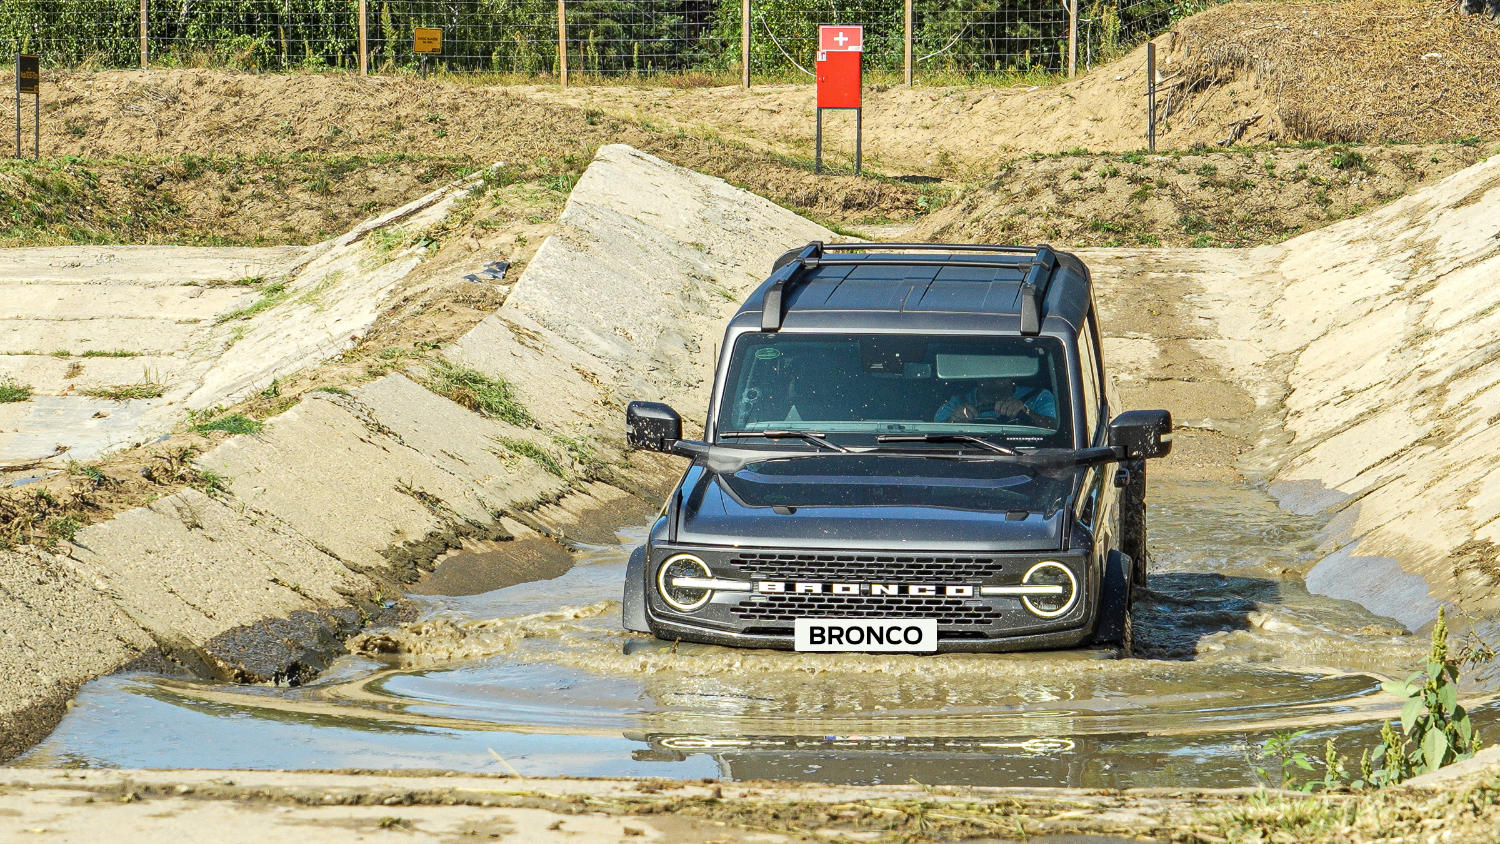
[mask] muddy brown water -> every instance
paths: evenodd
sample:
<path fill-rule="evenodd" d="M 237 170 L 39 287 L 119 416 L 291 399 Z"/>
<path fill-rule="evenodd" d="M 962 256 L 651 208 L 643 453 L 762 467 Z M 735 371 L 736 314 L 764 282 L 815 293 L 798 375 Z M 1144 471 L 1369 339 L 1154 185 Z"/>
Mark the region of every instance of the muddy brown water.
<path fill-rule="evenodd" d="M 54 734 L 19 761 L 25 765 L 166 768 L 423 768 L 555 776 L 632 776 L 766 778 L 851 783 L 1118 786 L 1230 786 L 1256 783 L 1256 748 L 1277 731 L 1308 729 L 1307 750 L 1318 751 L 1329 736 L 1351 755 L 1374 743 L 1377 721 L 1395 714 L 1395 699 L 1380 693 L 1380 679 L 1403 675 L 1425 655 L 1426 641 L 1352 604 L 1308 594 L 1301 581 L 1320 521 L 1284 513 L 1258 490 L 1219 484 L 1167 482 L 1155 486 L 1151 523 L 1154 557 L 1149 594 L 1137 605 L 1136 636 L 1144 654 L 1130 660 L 1091 650 L 1004 655 L 896 655 L 802 654 L 666 644 L 618 630 L 618 596 L 626 556 L 641 534 L 625 533 L 617 545 L 590 549 L 562 576 L 466 597 L 423 597 L 426 619 L 392 635 L 399 656 L 343 658 L 315 682 L 298 688 L 212 684 L 146 674 L 122 674 L 89 683 Z M 1483 725 L 1496 721 L 1497 709 L 1484 703 L 1475 712 Z M 1483 698 L 1496 684 L 1490 677 L 1470 691 Z"/>

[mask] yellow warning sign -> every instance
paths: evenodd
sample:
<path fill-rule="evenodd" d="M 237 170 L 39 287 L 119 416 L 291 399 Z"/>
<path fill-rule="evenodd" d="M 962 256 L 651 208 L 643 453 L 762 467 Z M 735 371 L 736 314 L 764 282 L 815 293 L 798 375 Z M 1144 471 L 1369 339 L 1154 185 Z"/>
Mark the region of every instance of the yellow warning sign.
<path fill-rule="evenodd" d="M 443 30 L 439 28 L 419 28 L 414 29 L 414 52 L 420 54 L 440 54 L 442 50 L 442 42 Z"/>

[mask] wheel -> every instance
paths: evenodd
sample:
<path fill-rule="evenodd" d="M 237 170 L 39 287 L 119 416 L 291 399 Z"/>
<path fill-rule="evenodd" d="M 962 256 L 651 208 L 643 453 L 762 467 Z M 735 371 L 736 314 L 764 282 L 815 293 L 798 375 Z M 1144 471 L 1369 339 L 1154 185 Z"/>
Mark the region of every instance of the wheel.
<path fill-rule="evenodd" d="M 1137 586 L 1146 587 L 1148 559 L 1145 502 L 1146 476 L 1146 464 L 1144 460 L 1131 461 L 1123 467 L 1129 472 L 1129 479 L 1121 494 L 1121 551 L 1131 558 L 1134 563 L 1131 574 L 1131 580 Z"/>
<path fill-rule="evenodd" d="M 1124 657 L 1130 656 L 1133 648 L 1133 625 L 1131 607 L 1133 599 L 1132 559 L 1120 550 L 1111 550 L 1107 559 L 1101 586 L 1098 613 L 1093 643 L 1118 647 Z"/>

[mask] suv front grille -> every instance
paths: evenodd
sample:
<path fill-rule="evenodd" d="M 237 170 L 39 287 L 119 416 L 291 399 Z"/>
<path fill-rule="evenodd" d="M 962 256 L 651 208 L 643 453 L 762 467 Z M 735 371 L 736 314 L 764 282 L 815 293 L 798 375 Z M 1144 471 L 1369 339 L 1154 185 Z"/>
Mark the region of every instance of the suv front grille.
<path fill-rule="evenodd" d="M 805 594 L 753 595 L 730 610 L 745 621 L 776 621 L 789 622 L 805 617 L 868 618 L 935 618 L 940 625 L 990 626 L 999 616 L 994 609 L 974 599 L 935 597 L 924 598 L 854 595 Z"/>
<path fill-rule="evenodd" d="M 740 552 L 727 562 L 751 577 L 768 580 L 898 581 L 905 582 L 940 579 L 946 582 L 981 582 L 998 574 L 1002 567 L 1000 560 L 983 556 L 931 554 L 901 555 L 857 553 Z"/>

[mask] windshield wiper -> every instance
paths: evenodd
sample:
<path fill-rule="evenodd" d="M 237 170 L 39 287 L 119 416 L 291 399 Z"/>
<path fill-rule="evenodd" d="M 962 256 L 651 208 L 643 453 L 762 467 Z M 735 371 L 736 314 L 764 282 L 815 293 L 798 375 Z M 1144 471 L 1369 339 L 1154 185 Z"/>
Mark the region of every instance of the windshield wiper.
<path fill-rule="evenodd" d="M 880 443 L 911 442 L 954 443 L 967 443 L 980 446 L 996 453 L 1012 456 L 1016 456 L 1020 454 L 1016 449 L 994 443 L 974 435 L 948 433 L 928 433 L 926 434 L 894 434 L 877 436 L 876 440 Z"/>
<path fill-rule="evenodd" d="M 742 431 L 720 432 L 718 437 L 730 439 L 749 438 L 758 437 L 772 440 L 790 438 L 802 439 L 807 442 L 841 453 L 849 453 L 849 449 L 827 440 L 824 432 L 789 430 L 767 430 L 765 431 Z"/>

